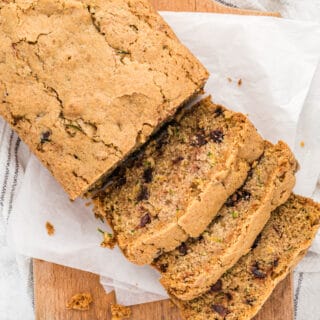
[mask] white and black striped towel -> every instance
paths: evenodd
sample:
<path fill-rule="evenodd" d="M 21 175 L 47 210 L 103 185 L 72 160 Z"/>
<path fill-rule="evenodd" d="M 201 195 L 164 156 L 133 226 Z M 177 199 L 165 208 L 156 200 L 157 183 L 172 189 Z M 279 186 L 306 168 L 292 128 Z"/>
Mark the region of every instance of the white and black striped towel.
<path fill-rule="evenodd" d="M 6 239 L 6 231 L 9 218 L 12 211 L 13 203 L 19 187 L 19 183 L 23 177 L 24 171 L 24 166 L 29 156 L 29 150 L 23 145 L 18 137 L 0 117 L 0 289 L 0 318 L 4 320 L 24 319 L 29 320 L 33 319 L 32 296 L 33 285 L 32 284 L 32 276 L 31 259 L 17 255 L 7 246 Z"/>

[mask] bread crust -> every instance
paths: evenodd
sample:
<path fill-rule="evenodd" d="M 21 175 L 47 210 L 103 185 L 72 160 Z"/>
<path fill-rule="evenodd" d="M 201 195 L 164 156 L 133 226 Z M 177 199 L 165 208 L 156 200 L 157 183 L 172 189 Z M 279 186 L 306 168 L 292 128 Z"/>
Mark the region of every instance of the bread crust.
<path fill-rule="evenodd" d="M 183 301 L 173 297 L 173 301 L 179 306 L 183 319 L 206 320 L 224 319 L 229 320 L 246 320 L 254 317 L 268 298 L 278 283 L 284 279 L 305 254 L 315 236 L 320 225 L 320 205 L 310 199 L 292 194 L 287 202 L 275 210 L 261 235 L 261 239 L 254 248 L 245 256 L 240 259 L 238 263 L 220 278 L 220 290 L 209 292 L 191 301 Z M 225 294 L 233 300 L 220 299 Z"/>
<path fill-rule="evenodd" d="M 170 253 L 159 258 L 155 266 L 166 264 L 169 268 L 162 275 L 161 282 L 171 295 L 175 295 L 178 299 L 185 300 L 189 300 L 193 299 L 209 290 L 211 286 L 220 278 L 225 271 L 229 269 L 244 255 L 249 251 L 255 239 L 270 218 L 270 213 L 277 207 L 285 202 L 289 197 L 294 186 L 295 182 L 296 161 L 292 153 L 286 144 L 281 142 L 274 146 L 268 142 L 265 142 L 265 154 L 260 158 L 261 165 L 258 161 L 256 167 L 252 169 L 251 178 L 244 184 L 242 188 L 247 191 L 251 191 L 251 199 L 252 205 L 248 207 L 239 205 L 235 207 L 238 216 L 237 219 L 239 222 L 232 226 L 232 230 L 225 230 L 227 240 L 223 241 L 223 244 L 216 244 L 214 239 L 206 243 L 209 249 L 207 253 L 208 257 L 205 261 L 202 256 L 202 250 L 196 247 L 198 241 L 190 241 L 185 244 L 192 250 L 192 264 L 186 256 L 182 257 L 178 255 L 172 260 L 168 260 Z M 255 179 L 259 172 L 267 170 L 267 166 L 272 166 L 272 170 L 269 169 L 267 179 L 262 183 L 257 192 L 252 186 L 251 180 Z M 213 223 L 208 227 L 207 232 L 214 234 L 218 233 L 218 226 Z M 228 210 L 225 206 L 221 211 L 223 221 L 229 219 L 226 215 Z M 175 269 L 171 272 L 170 263 L 179 264 L 179 269 Z M 260 196 L 258 203 L 254 205 L 255 199 L 261 192 L 264 192 Z M 216 251 L 209 251 L 216 247 Z M 203 261 L 196 264 L 196 260 Z M 186 274 L 190 275 L 186 280 Z M 186 265 L 182 264 L 185 259 Z M 198 272 L 201 270 L 206 272 Z M 181 272 L 179 277 L 178 272 Z"/>
<path fill-rule="evenodd" d="M 49 170 L 73 200 L 97 184 L 98 180 L 107 175 L 176 113 L 179 108 L 192 97 L 201 92 L 209 74 L 199 61 L 179 41 L 170 28 L 147 0 L 113 0 L 109 1 L 93 0 L 33 0 L 27 1 L 2 1 L 0 5 L 0 113 Z"/>
<path fill-rule="evenodd" d="M 232 112 L 220 106 L 213 105 L 209 97 L 200 102 L 180 117 L 162 133 L 172 133 L 159 151 L 159 139 L 152 140 L 132 164 L 126 164 L 125 185 L 115 189 L 119 177 L 115 177 L 113 183 L 104 190 L 104 195 L 95 200 L 97 210 L 99 215 L 107 217 L 114 227 L 120 247 L 128 259 L 137 264 L 150 264 L 160 253 L 171 251 L 189 237 L 197 237 L 213 219 L 222 205 L 233 192 L 242 185 L 250 168 L 250 162 L 259 157 L 263 151 L 264 143 L 254 127 L 244 115 Z M 139 176 L 146 174 L 141 169 L 141 163 L 152 161 L 152 165 L 145 169 L 154 175 L 153 181 L 139 184 Z M 135 188 L 144 188 L 145 195 L 148 199 L 131 204 Z M 141 229 L 133 228 L 140 223 L 138 217 L 145 214 L 149 212 L 148 224 Z M 133 235 L 127 233 L 131 227 L 133 231 Z M 133 219 L 137 219 L 133 225 Z"/>

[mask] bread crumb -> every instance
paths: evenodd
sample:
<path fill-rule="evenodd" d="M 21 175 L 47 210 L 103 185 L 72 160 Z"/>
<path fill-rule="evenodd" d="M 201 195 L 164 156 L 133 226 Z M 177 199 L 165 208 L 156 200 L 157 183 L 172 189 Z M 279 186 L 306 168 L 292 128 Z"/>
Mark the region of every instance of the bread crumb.
<path fill-rule="evenodd" d="M 238 86 L 241 86 L 242 85 L 242 81 L 241 77 L 238 81 Z"/>
<path fill-rule="evenodd" d="M 232 80 L 230 77 L 229 77 L 227 78 L 228 82 L 230 82 L 231 84 Z"/>
<path fill-rule="evenodd" d="M 114 248 L 116 244 L 116 240 L 114 236 L 115 235 L 113 235 L 98 228 L 98 231 L 103 234 L 103 240 L 100 245 L 101 247 L 106 248 L 112 249 Z"/>
<path fill-rule="evenodd" d="M 93 301 L 92 297 L 90 293 L 78 293 L 71 298 L 66 305 L 67 309 L 71 309 L 76 310 L 85 311 L 89 310 L 90 306 L 90 305 Z"/>
<path fill-rule="evenodd" d="M 131 310 L 130 307 L 126 307 L 122 305 L 116 304 L 111 304 L 111 311 L 112 319 L 110 320 L 119 320 L 127 318 L 129 318 L 131 314 Z"/>
<path fill-rule="evenodd" d="M 46 227 L 48 235 L 51 236 L 55 233 L 55 229 L 53 225 L 49 222 L 47 220 L 46 225 Z"/>
<path fill-rule="evenodd" d="M 85 203 L 86 208 L 87 207 L 91 205 L 93 203 L 89 201 L 90 202 Z"/>
<path fill-rule="evenodd" d="M 305 146 L 305 142 L 303 141 L 300 142 L 300 147 L 304 148 L 303 147 Z"/>

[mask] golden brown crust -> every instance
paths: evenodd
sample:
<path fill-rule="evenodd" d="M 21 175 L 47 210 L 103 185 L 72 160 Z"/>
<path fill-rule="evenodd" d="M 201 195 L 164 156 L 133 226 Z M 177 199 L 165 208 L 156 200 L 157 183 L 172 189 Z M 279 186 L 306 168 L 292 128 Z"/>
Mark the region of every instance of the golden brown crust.
<path fill-rule="evenodd" d="M 230 201 L 218 212 L 219 220 L 212 222 L 199 240 L 190 239 L 185 245 L 187 249 L 186 254 L 181 255 L 178 250 L 162 255 L 155 264 L 162 274 L 161 282 L 171 295 L 175 295 L 180 300 L 191 300 L 209 290 L 211 286 L 221 277 L 224 272 L 230 268 L 244 255 L 248 252 L 255 239 L 269 219 L 271 211 L 286 201 L 290 195 L 295 183 L 296 160 L 287 145 L 281 142 L 274 146 L 266 141 L 265 152 L 259 161 L 255 162 L 251 170 L 251 174 L 247 181 L 233 197 L 239 198 L 241 193 L 247 194 L 248 199 L 243 199 L 230 206 Z M 166 266 L 165 270 L 161 271 L 162 265 Z M 222 240 L 217 243 L 217 236 Z"/>
<path fill-rule="evenodd" d="M 286 277 L 289 272 L 303 257 L 315 236 L 320 224 L 320 205 L 309 199 L 292 194 L 288 201 L 273 212 L 270 219 L 255 246 L 246 256 L 242 257 L 236 265 L 223 275 L 211 291 L 193 300 L 186 302 L 174 298 L 175 303 L 179 306 L 184 319 L 201 320 L 245 320 L 253 318 L 270 295 L 277 284 Z"/>
<path fill-rule="evenodd" d="M 153 140 L 139 153 L 120 170 L 121 174 L 115 175 L 105 188 L 95 199 L 96 210 L 99 215 L 105 216 L 114 228 L 119 245 L 130 261 L 139 264 L 147 264 L 162 253 L 172 250 L 184 241 L 190 236 L 199 236 L 213 218 L 225 201 L 244 181 L 250 166 L 249 163 L 260 156 L 263 151 L 264 143 L 254 127 L 245 116 L 229 111 L 222 107 L 214 105 L 209 98 L 203 100 L 181 116 L 167 127 L 158 137 Z M 247 147 L 250 152 L 242 152 Z"/>
<path fill-rule="evenodd" d="M 214 179 L 200 195 L 192 201 L 186 210 L 186 212 L 178 221 L 179 226 L 186 231 L 189 236 L 194 237 L 199 236 L 212 220 L 214 212 L 217 213 L 231 193 L 240 187 L 245 179 L 246 179 L 249 168 L 248 162 L 240 158 L 241 159 L 229 159 L 230 164 L 226 163 L 229 168 L 228 176 L 223 177 L 219 176 L 220 182 L 217 183 L 217 179 Z M 214 196 L 214 202 L 213 199 L 213 194 Z"/>
<path fill-rule="evenodd" d="M 69 301 L 68 301 L 66 305 L 67 309 L 70 309 L 82 311 L 86 311 L 90 309 L 90 305 L 93 301 L 92 296 L 90 293 L 78 293 L 71 297 Z"/>
<path fill-rule="evenodd" d="M 129 318 L 131 315 L 131 309 L 132 308 L 117 304 L 111 304 L 111 316 L 112 316 L 111 320 L 120 320 Z"/>
<path fill-rule="evenodd" d="M 190 97 L 202 90 L 208 74 L 204 67 L 177 39 L 170 28 L 154 10 L 147 0 L 114 0 L 110 1 L 90 0 L 37 0 L 18 1 L 0 1 L 0 115 L 4 117 L 66 190 L 72 200 L 81 195 L 103 175 L 109 172 L 130 153 L 139 146 Z"/>

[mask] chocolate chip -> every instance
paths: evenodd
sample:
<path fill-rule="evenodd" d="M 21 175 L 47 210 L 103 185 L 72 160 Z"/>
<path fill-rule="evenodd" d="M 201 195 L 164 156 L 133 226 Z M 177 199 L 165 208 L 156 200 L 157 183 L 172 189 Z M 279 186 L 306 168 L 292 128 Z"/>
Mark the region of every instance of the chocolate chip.
<path fill-rule="evenodd" d="M 168 267 L 168 264 L 166 263 L 164 264 L 160 264 L 160 266 L 159 267 L 161 272 L 166 272 Z"/>
<path fill-rule="evenodd" d="M 220 316 L 225 317 L 231 312 L 228 309 L 221 305 L 217 304 L 212 304 L 214 305 L 211 305 L 212 310 L 219 314 Z"/>
<path fill-rule="evenodd" d="M 210 287 L 210 292 L 217 292 L 221 291 L 222 287 L 222 281 L 220 278 L 217 282 Z"/>
<path fill-rule="evenodd" d="M 254 249 L 257 247 L 261 239 L 262 234 L 260 233 L 255 240 L 251 248 Z"/>
<path fill-rule="evenodd" d="M 215 130 L 214 130 L 210 132 L 209 136 L 212 141 L 216 143 L 222 143 L 224 138 L 224 136 L 223 132 L 219 129 Z"/>
<path fill-rule="evenodd" d="M 254 263 L 256 264 L 251 267 L 251 272 L 253 273 L 254 277 L 260 279 L 264 279 L 266 276 L 266 274 L 259 269 L 258 263 Z"/>
<path fill-rule="evenodd" d="M 232 294 L 228 292 L 224 294 L 226 295 L 226 296 L 229 301 L 231 301 L 233 298 Z"/>
<path fill-rule="evenodd" d="M 275 258 L 273 262 L 273 267 L 276 268 L 279 264 L 279 258 Z"/>
<path fill-rule="evenodd" d="M 172 161 L 173 164 L 177 164 L 184 160 L 184 157 L 183 156 L 179 156 L 174 159 Z"/>
<path fill-rule="evenodd" d="M 223 108 L 221 106 L 217 106 L 217 107 L 214 112 L 215 114 L 215 118 L 216 118 L 224 114 Z"/>
<path fill-rule="evenodd" d="M 149 167 L 145 169 L 143 173 L 143 178 L 146 183 L 150 183 L 152 181 L 153 175 L 153 168 Z"/>
<path fill-rule="evenodd" d="M 177 248 L 179 252 L 182 256 L 185 256 L 187 253 L 187 247 L 185 243 L 183 243 Z"/>
<path fill-rule="evenodd" d="M 151 223 L 151 218 L 149 214 L 150 213 L 146 213 L 145 215 L 141 217 L 140 223 L 140 227 L 145 227 L 146 225 Z"/>
<path fill-rule="evenodd" d="M 238 197 L 236 192 L 235 194 L 231 195 L 227 200 L 225 204 L 227 207 L 231 207 L 235 205 L 238 200 Z"/>
<path fill-rule="evenodd" d="M 192 146 L 200 146 L 200 147 L 208 143 L 207 139 L 206 141 L 206 137 L 203 131 L 202 133 L 200 133 L 196 134 L 194 139 L 191 143 Z"/>
<path fill-rule="evenodd" d="M 148 200 L 149 198 L 149 192 L 147 187 L 143 185 L 142 185 L 139 193 L 137 197 L 137 201 Z"/>
<path fill-rule="evenodd" d="M 52 134 L 51 130 L 47 130 L 43 132 L 42 132 L 40 136 L 40 143 L 43 144 L 43 143 L 51 141 L 50 138 L 51 134 Z"/>

